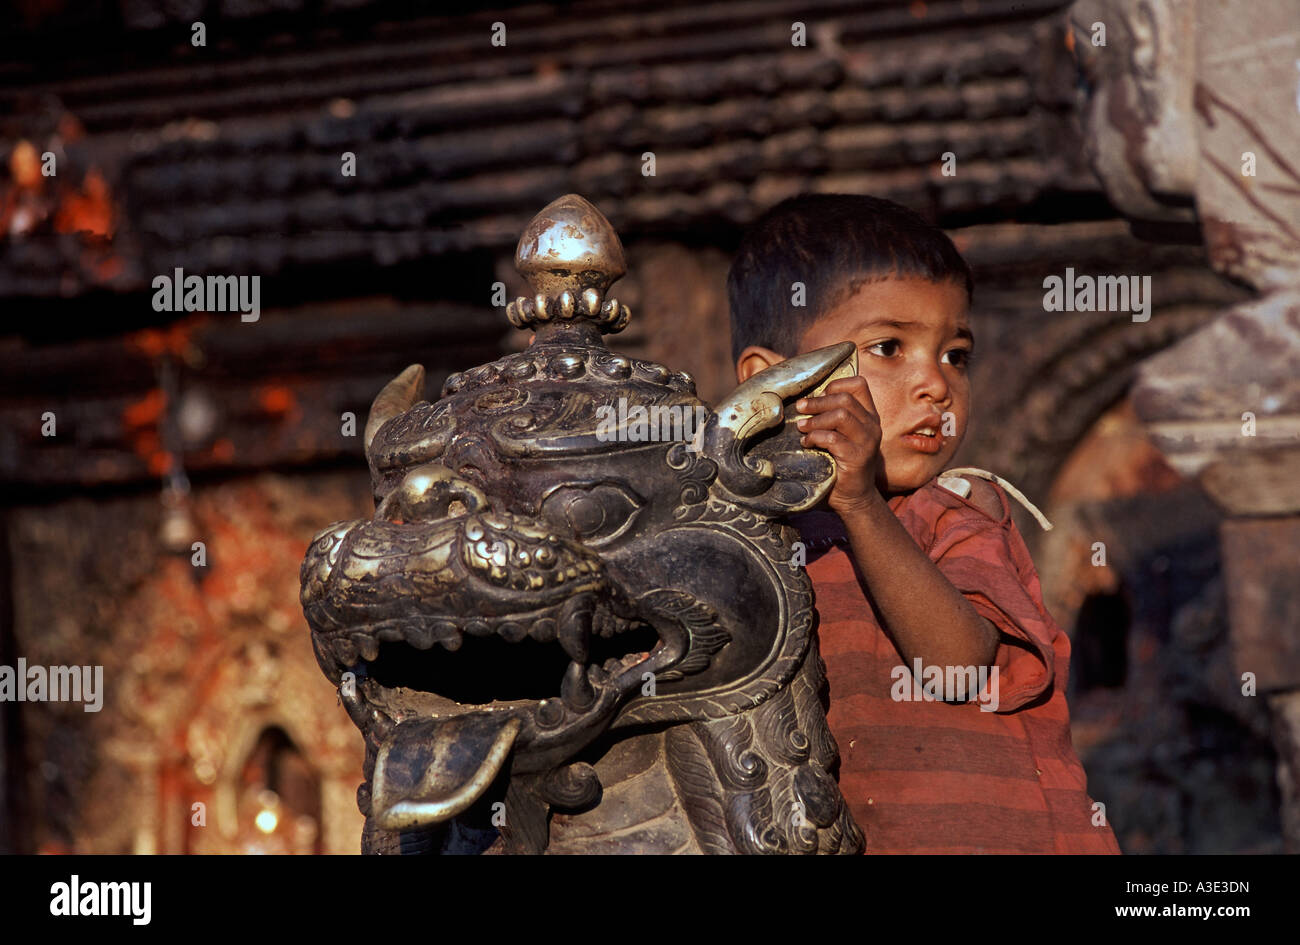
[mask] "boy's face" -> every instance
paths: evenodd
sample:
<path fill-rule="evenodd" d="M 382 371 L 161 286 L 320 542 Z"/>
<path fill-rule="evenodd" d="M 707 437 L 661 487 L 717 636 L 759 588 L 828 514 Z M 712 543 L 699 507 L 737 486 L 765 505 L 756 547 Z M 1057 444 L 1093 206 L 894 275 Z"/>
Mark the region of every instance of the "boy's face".
<path fill-rule="evenodd" d="M 881 481 L 877 483 L 883 494 L 915 490 L 947 467 L 964 438 L 969 414 L 970 388 L 967 365 L 973 346 L 965 287 L 953 282 L 932 282 L 920 277 L 894 277 L 867 284 L 816 321 L 802 336 L 798 354 L 847 340 L 858 346 L 859 374 L 866 379 L 881 423 Z"/>

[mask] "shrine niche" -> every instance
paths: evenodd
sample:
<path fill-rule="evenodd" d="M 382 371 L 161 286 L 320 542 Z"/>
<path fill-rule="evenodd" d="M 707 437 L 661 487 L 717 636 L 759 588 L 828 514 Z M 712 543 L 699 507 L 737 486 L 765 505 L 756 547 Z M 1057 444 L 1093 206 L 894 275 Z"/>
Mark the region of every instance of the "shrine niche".
<path fill-rule="evenodd" d="M 435 402 L 422 400 L 423 368 L 413 364 L 377 396 L 365 432 L 377 510 L 372 520 L 332 524 L 316 537 L 302 566 L 302 602 L 318 660 L 365 739 L 365 782 L 358 792 L 366 852 L 852 853 L 863 845 L 834 779 L 837 750 L 826 724 L 808 578 L 790 563 L 795 533 L 776 518 L 816 505 L 833 483 L 834 463 L 826 453 L 799 447 L 792 403 L 857 368 L 849 342 L 797 357 L 748 381 L 713 409 L 691 439 L 631 436 L 632 417 L 663 406 L 693 417 L 700 403 L 690 376 L 607 350 L 600 337 L 626 326 L 631 312 L 608 293 L 625 269 L 620 241 L 604 217 L 583 198 L 571 194 L 545 207 L 525 230 L 515 259 L 535 294 L 509 304 L 510 322 L 537 333 L 525 351 L 450 376 Z M 621 419 L 611 432 L 606 419 L 622 400 Z"/>
<path fill-rule="evenodd" d="M 45 756 L 34 774 L 51 787 L 34 795 L 37 850 L 53 853 L 235 853 L 273 846 L 283 852 L 351 853 L 362 822 L 353 797 L 361 769 L 351 725 L 336 714 L 336 699 L 321 687 L 295 599 L 298 565 L 321 510 L 361 509 L 364 498 L 337 476 L 318 479 L 305 499 L 285 479 L 270 476 L 203 489 L 190 506 L 194 525 L 208 542 L 210 569 L 194 568 L 189 557 L 164 552 L 156 536 L 166 513 L 153 496 L 129 496 L 105 503 L 82 501 L 24 516 L 15 524 L 16 546 L 26 556 L 69 563 L 22 588 L 15 601 L 19 618 L 43 629 L 23 646 L 28 658 L 55 665 L 82 651 L 86 662 L 103 663 L 106 684 L 102 711 L 86 713 L 79 704 L 46 704 L 28 717 L 27 737 Z M 67 600 L 66 618 L 51 625 L 30 617 L 46 600 Z M 268 808 L 278 819 L 270 832 L 258 828 L 258 815 Z M 116 533 L 115 554 L 104 554 L 100 535 Z M 119 628 L 110 638 L 96 627 Z"/>

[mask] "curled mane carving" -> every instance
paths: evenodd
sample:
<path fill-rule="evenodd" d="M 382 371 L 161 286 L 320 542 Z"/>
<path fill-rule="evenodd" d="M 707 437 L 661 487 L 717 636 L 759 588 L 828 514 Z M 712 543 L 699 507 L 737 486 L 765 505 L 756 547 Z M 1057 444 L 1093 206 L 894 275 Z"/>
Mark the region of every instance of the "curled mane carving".
<path fill-rule="evenodd" d="M 823 693 L 826 679 L 815 654 L 788 685 L 758 707 L 725 719 L 694 723 L 671 730 L 666 741 L 668 768 L 680 792 L 694 799 L 686 808 L 700 846 L 709 852 L 764 853 L 839 853 L 860 850 L 864 839 L 849 814 L 833 776 L 838 753 L 825 717 Z"/>

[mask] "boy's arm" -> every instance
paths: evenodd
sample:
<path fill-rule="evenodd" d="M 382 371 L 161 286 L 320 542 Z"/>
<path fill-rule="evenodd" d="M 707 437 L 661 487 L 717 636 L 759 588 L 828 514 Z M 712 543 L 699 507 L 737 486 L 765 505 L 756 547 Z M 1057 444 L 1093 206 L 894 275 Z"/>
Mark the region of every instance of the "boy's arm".
<path fill-rule="evenodd" d="M 919 658 L 925 666 L 990 666 L 995 660 L 1000 634 L 945 577 L 912 538 L 888 506 L 875 483 L 879 468 L 880 427 L 865 379 L 860 376 L 832 381 L 823 396 L 801 400 L 795 408 L 812 416 L 798 422 L 804 444 L 824 448 L 835 457 L 839 473 L 828 502 L 844 522 L 855 560 L 884 626 L 908 664 Z"/>
<path fill-rule="evenodd" d="M 994 662 L 999 640 L 998 629 L 977 613 L 968 600 L 948 581 L 903 526 L 877 491 L 874 500 L 868 499 L 858 506 L 838 510 L 847 531 L 854 557 L 885 627 L 910 668 L 913 660 L 919 658 L 924 666 L 989 666 Z"/>

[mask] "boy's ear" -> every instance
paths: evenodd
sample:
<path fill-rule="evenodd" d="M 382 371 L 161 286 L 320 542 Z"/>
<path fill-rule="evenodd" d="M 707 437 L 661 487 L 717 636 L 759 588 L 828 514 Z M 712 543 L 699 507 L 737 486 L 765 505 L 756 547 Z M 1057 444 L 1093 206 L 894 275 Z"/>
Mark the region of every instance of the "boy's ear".
<path fill-rule="evenodd" d="M 771 349 L 759 346 L 749 346 L 743 350 L 737 361 L 736 370 L 738 383 L 744 383 L 756 374 L 787 359 Z"/>

